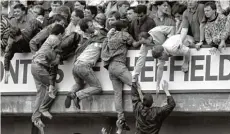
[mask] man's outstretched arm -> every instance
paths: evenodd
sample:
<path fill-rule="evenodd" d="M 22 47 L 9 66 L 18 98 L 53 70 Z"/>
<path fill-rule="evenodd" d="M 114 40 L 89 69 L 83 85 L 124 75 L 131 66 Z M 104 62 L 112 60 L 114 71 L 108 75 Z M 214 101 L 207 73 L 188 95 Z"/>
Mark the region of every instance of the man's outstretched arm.
<path fill-rule="evenodd" d="M 162 87 L 167 97 L 167 104 L 159 109 L 158 113 L 161 115 L 163 121 L 167 116 L 168 118 L 168 115 L 172 112 L 176 105 L 176 104 L 173 98 L 168 90 L 168 81 L 167 83 L 164 79 L 164 84 L 163 82 Z"/>
<path fill-rule="evenodd" d="M 139 86 L 137 82 L 132 82 L 131 93 L 132 97 L 131 95 L 134 111 L 138 106 L 139 105 L 141 104 L 141 100 L 142 98 L 140 97 L 144 97 L 143 96 L 141 91 L 138 92 L 138 87 L 139 89 L 138 85 Z"/>

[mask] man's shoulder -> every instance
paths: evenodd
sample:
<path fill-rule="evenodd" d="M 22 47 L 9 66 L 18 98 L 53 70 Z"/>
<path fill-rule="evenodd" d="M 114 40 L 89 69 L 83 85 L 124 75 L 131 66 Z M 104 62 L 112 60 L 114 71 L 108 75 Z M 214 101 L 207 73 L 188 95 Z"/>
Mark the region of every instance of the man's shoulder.
<path fill-rule="evenodd" d="M 183 16 L 186 17 L 188 16 L 189 10 L 187 9 L 183 12 Z"/>
<path fill-rule="evenodd" d="M 17 23 L 17 19 L 15 18 L 11 18 L 9 21 L 11 25 L 12 25 Z"/>
<path fill-rule="evenodd" d="M 221 20 L 223 20 L 227 18 L 226 16 L 222 14 L 218 14 L 218 18 Z"/>
<path fill-rule="evenodd" d="M 148 16 L 146 17 L 146 21 L 144 22 L 149 23 L 155 23 L 154 19 L 153 19 Z"/>

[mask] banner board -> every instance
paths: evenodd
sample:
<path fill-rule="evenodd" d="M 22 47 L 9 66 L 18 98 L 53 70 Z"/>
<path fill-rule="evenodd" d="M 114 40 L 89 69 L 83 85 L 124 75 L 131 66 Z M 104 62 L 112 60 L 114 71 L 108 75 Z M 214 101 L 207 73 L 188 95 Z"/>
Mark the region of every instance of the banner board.
<path fill-rule="evenodd" d="M 229 47 L 221 53 L 211 56 L 209 52 L 210 48 L 202 48 L 199 52 L 195 49 L 191 49 L 191 59 L 189 68 L 189 72 L 185 74 L 181 70 L 181 66 L 183 62 L 183 57 L 171 57 L 166 63 L 164 69 L 164 74 L 162 80 L 168 81 L 170 90 L 177 92 L 230 92 L 230 49 Z M 15 93 L 32 92 L 36 92 L 36 89 L 33 77 L 31 73 L 31 63 L 32 55 L 29 53 L 25 54 L 21 54 L 17 53 L 11 61 L 11 65 L 9 81 L 8 84 L 4 82 L 4 72 L 3 64 L 4 60 L 3 57 L 0 57 L 0 92 L 5 93 Z M 139 80 L 142 88 L 142 90 L 155 91 L 156 83 L 156 69 L 157 61 L 151 57 L 151 54 L 149 50 L 145 65 L 142 70 Z M 72 74 L 73 62 L 73 58 L 67 61 L 64 61 L 64 65 L 59 65 L 59 71 L 57 81 L 57 86 L 60 92 L 64 92 L 69 91 L 74 83 L 74 80 Z M 102 85 L 104 91 L 113 91 L 112 85 L 107 70 L 103 67 L 102 62 L 99 61 L 94 69 Z M 135 63 L 138 58 L 139 50 L 129 50 L 127 57 L 127 65 L 131 73 L 134 69 Z M 130 87 L 125 85 L 123 90 L 130 90 Z"/>

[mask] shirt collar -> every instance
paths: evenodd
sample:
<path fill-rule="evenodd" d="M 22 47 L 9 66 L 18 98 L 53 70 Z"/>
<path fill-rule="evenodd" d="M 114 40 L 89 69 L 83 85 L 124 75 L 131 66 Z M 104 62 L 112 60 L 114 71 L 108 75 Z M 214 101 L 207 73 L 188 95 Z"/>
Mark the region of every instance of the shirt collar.
<path fill-rule="evenodd" d="M 214 18 L 210 20 L 211 19 L 207 19 L 207 22 L 212 22 L 216 20 L 218 16 L 218 13 L 215 13 L 215 17 Z"/>
<path fill-rule="evenodd" d="M 28 21 L 27 20 L 27 15 L 24 15 L 20 21 L 18 22 L 21 23 Z"/>

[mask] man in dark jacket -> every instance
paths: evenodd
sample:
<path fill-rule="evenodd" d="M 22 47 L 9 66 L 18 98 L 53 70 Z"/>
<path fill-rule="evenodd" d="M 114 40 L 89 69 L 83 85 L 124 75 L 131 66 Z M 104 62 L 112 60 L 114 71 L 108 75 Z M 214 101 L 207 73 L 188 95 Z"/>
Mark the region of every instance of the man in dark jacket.
<path fill-rule="evenodd" d="M 66 23 L 66 19 L 61 15 L 58 14 L 54 16 L 53 17 L 52 23 L 43 29 L 35 36 L 30 40 L 29 45 L 32 53 L 35 54 L 36 51 L 38 51 L 42 44 L 43 44 L 50 34 L 51 30 L 55 24 L 60 24 L 64 26 Z"/>
<path fill-rule="evenodd" d="M 168 90 L 168 84 L 165 80 L 164 83 L 162 86 L 163 89 L 167 97 L 167 103 L 165 106 L 161 107 L 152 107 L 153 101 L 152 95 L 150 94 L 145 94 L 143 98 L 143 102 L 142 103 L 138 93 L 137 89 L 138 87 L 137 83 L 133 82 L 131 91 L 132 97 L 133 108 L 136 120 L 136 124 L 137 132 L 136 134 L 158 134 L 163 122 L 169 115 L 172 111 L 176 105 L 174 100 Z"/>
<path fill-rule="evenodd" d="M 129 32 L 133 37 L 136 40 L 138 40 L 138 35 L 142 32 L 147 32 L 156 26 L 154 20 L 151 18 L 147 16 L 147 7 L 144 5 L 138 5 L 135 10 L 135 11 L 137 14 L 137 19 L 133 21 L 129 30 Z"/>
<path fill-rule="evenodd" d="M 29 42 L 42 28 L 42 22 L 41 18 L 43 18 L 44 14 L 44 9 L 40 6 L 35 7 L 40 10 L 36 10 L 37 12 L 37 18 L 32 19 L 29 21 L 24 29 L 21 29 L 17 27 L 14 27 L 14 26 L 9 29 L 9 36 L 5 52 L 4 61 L 4 67 L 6 71 L 5 76 L 6 76 L 5 79 L 6 83 L 8 80 L 10 64 L 10 60 L 13 58 L 14 54 L 19 52 L 20 53 L 30 52 Z"/>

